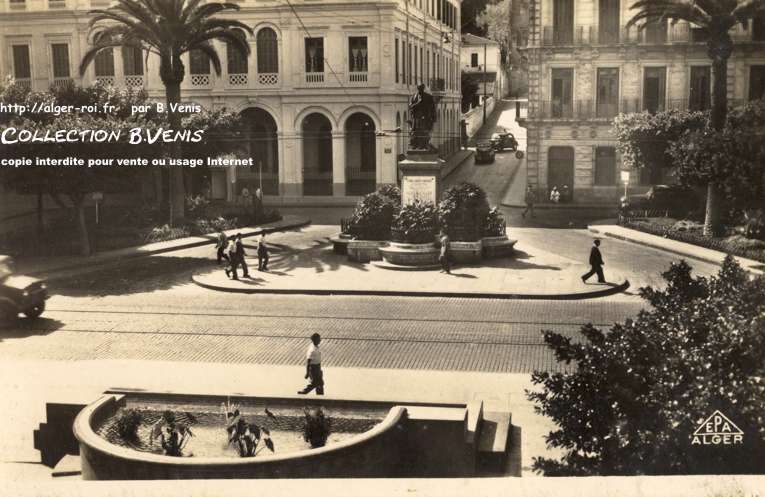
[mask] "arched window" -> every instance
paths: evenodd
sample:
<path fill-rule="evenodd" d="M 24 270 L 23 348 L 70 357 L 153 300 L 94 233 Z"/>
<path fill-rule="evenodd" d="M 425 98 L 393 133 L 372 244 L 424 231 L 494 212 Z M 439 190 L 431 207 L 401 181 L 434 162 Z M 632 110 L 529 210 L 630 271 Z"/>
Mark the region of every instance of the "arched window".
<path fill-rule="evenodd" d="M 278 50 L 277 35 L 273 29 L 267 27 L 258 31 L 256 39 L 257 53 L 257 67 L 258 73 L 278 73 Z"/>

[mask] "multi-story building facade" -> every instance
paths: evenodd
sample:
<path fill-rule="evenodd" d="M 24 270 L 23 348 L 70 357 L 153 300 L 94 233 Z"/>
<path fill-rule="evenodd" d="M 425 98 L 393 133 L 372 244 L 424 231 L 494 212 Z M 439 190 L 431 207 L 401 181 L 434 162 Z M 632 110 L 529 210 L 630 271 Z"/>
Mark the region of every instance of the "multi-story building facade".
<path fill-rule="evenodd" d="M 462 38 L 461 54 L 460 61 L 462 74 L 474 78 L 478 86 L 477 96 L 482 103 L 483 98 L 493 97 L 497 99 L 501 98 L 504 85 L 504 74 L 502 69 L 500 47 L 496 41 L 471 34 L 465 34 Z"/>
<path fill-rule="evenodd" d="M 650 26 L 642 29 L 625 26 L 635 11 L 630 9 L 633 0 L 530 0 L 530 33 L 528 46 L 524 49 L 529 62 L 529 115 L 521 123 L 528 131 L 527 180 L 545 199 L 552 187 L 566 185 L 571 189 L 573 202 L 610 202 L 619 196 L 621 165 L 611 122 L 620 113 L 647 111 L 653 112 L 671 108 L 706 109 L 710 106 L 711 84 L 711 62 L 707 55 L 706 32 L 684 22 Z M 732 34 L 736 45 L 728 67 L 728 97 L 733 104 L 763 96 L 765 88 L 765 22 L 753 22 L 747 30 L 737 25 Z M 630 185 L 648 185 L 671 180 L 649 171 L 630 171 Z"/>
<path fill-rule="evenodd" d="M 280 200 L 319 196 L 347 197 L 367 193 L 379 185 L 397 182 L 397 161 L 407 148 L 408 101 L 418 84 L 425 84 L 438 100 L 438 119 L 432 142 L 445 158 L 458 148 L 460 104 L 459 52 L 460 48 L 460 0 L 238 0 L 241 11 L 228 14 L 254 28 L 249 59 L 215 42 L 224 67 L 221 76 L 216 75 L 205 55 L 194 53 L 185 55 L 186 77 L 182 86 L 182 99 L 213 109 L 223 108 L 244 114 L 252 125 L 253 137 L 242 154 L 252 156 L 257 167 L 212 171 L 211 197 L 232 200 L 245 186 L 252 190 L 262 182 L 265 196 L 280 196 Z M 0 66 L 3 77 L 10 75 L 36 90 L 71 83 L 87 85 L 100 80 L 119 86 L 144 87 L 155 100 L 164 99 L 164 89 L 158 75 L 158 59 L 134 49 L 117 49 L 102 53 L 82 78 L 78 75 L 79 62 L 88 45 L 89 9 L 108 7 L 109 0 L 4 0 L 0 12 Z"/>

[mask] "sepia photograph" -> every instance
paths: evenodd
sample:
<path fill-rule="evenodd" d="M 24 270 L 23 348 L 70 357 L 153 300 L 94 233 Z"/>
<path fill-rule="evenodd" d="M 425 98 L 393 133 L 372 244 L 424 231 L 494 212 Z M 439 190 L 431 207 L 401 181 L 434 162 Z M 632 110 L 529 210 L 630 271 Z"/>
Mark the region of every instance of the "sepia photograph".
<path fill-rule="evenodd" d="M 765 0 L 0 0 L 0 496 L 467 496 L 757 497 L 765 490 Z"/>

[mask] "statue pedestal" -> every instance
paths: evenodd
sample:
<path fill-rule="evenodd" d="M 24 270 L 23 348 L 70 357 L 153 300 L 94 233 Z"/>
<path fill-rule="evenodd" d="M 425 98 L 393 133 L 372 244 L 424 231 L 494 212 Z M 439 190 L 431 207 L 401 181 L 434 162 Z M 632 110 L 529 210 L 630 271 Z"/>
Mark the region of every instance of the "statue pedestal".
<path fill-rule="evenodd" d="M 405 159 L 398 163 L 400 176 L 402 205 L 406 205 L 418 200 L 425 202 L 431 202 L 437 206 L 440 197 L 441 189 L 441 173 L 443 161 L 433 152 L 429 150 L 409 150 Z"/>

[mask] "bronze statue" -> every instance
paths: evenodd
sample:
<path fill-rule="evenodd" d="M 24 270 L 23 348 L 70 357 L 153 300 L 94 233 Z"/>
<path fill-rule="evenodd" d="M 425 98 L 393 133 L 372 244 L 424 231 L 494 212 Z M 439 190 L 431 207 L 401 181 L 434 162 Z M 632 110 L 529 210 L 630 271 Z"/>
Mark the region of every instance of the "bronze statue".
<path fill-rule="evenodd" d="M 428 150 L 430 146 L 431 131 L 436 120 L 436 112 L 435 103 L 432 95 L 425 92 L 425 84 L 420 84 L 417 88 L 418 92 L 411 96 L 409 104 L 411 137 L 409 145 L 411 149 L 418 150 Z"/>

